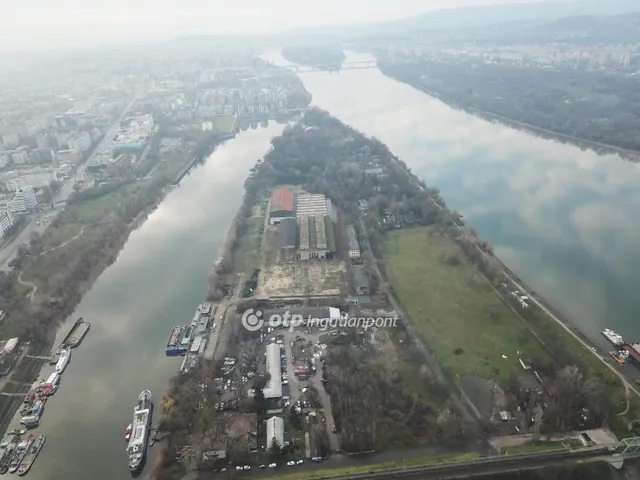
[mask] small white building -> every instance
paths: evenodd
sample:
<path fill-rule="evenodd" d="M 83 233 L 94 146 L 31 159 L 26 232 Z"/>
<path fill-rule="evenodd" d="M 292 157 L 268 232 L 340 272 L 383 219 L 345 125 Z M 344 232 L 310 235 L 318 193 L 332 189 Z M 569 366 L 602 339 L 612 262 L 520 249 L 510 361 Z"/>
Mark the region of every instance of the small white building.
<path fill-rule="evenodd" d="M 354 227 L 351 225 L 347 226 L 348 247 L 349 257 L 352 258 L 360 258 L 361 254 L 360 248 Z"/>
<path fill-rule="evenodd" d="M 280 417 L 275 416 L 267 419 L 267 432 L 266 441 L 267 449 L 271 448 L 274 439 L 282 449 L 284 446 L 284 420 Z"/>

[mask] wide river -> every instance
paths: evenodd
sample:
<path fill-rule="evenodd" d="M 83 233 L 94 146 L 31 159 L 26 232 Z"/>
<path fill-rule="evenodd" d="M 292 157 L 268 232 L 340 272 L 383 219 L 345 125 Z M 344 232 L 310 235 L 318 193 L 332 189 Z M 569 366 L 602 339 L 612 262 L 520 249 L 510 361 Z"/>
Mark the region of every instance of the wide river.
<path fill-rule="evenodd" d="M 437 100 L 382 75 L 377 69 L 330 73 L 317 72 L 300 75 L 306 87 L 313 95 L 313 103 L 367 134 L 381 139 L 431 186 L 438 187 L 450 207 L 458 210 L 491 243 L 502 260 L 546 299 L 598 342 L 601 328 L 610 327 L 632 340 L 640 340 L 640 323 L 633 317 L 640 312 L 640 297 L 635 290 L 640 281 L 640 167 L 611 154 L 603 156 L 568 145 L 539 138 L 456 111 Z M 189 321 L 198 303 L 203 300 L 210 268 L 243 195 L 242 186 L 250 167 L 268 150 L 270 138 L 282 132 L 282 125 L 272 124 L 267 128 L 245 131 L 216 150 L 204 165 L 193 170 L 131 237 L 115 263 L 106 270 L 80 304 L 73 317 L 83 316 L 92 322 L 92 330 L 75 352 L 57 393 L 47 405 L 41 429 L 49 436 L 45 448 L 29 475 L 35 479 L 72 479 L 115 480 L 128 478 L 123 435 L 139 391 L 148 388 L 160 398 L 169 378 L 178 370 L 180 359 L 164 357 L 163 348 L 172 325 Z M 279 55 L 269 53 L 268 58 L 283 63 Z M 348 60 L 363 58 L 350 52 Z"/>

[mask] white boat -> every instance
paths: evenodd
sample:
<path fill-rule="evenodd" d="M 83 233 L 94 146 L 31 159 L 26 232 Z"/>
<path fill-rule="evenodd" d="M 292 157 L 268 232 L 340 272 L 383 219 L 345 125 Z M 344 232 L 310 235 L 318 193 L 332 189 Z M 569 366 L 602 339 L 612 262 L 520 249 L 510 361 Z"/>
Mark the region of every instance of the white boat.
<path fill-rule="evenodd" d="M 16 448 L 16 450 L 13 454 L 12 460 L 9 466 L 9 473 L 15 473 L 18 469 L 28 451 L 32 444 L 35 439 L 31 434 L 26 441 L 21 441 Z"/>
<path fill-rule="evenodd" d="M 153 408 L 153 404 L 151 398 L 151 392 L 145 389 L 139 396 L 138 403 L 134 409 L 131 435 L 127 447 L 127 452 L 129 460 L 128 464 L 130 471 L 137 472 L 143 463 L 147 451 Z"/>
<path fill-rule="evenodd" d="M 71 354 L 71 350 L 70 348 L 66 348 L 61 351 L 59 360 L 57 362 L 55 367 L 55 371 L 60 374 L 64 371 L 68 364 L 70 360 Z"/>
<path fill-rule="evenodd" d="M 17 471 L 18 475 L 21 476 L 25 475 L 30 469 L 36 458 L 40 452 L 46 440 L 46 436 L 42 434 L 37 437 L 28 450 Z"/>
<path fill-rule="evenodd" d="M 604 329 L 601 333 L 603 336 L 613 344 L 617 346 L 623 345 L 625 343 L 623 337 L 615 332 L 615 331 L 608 329 Z"/>

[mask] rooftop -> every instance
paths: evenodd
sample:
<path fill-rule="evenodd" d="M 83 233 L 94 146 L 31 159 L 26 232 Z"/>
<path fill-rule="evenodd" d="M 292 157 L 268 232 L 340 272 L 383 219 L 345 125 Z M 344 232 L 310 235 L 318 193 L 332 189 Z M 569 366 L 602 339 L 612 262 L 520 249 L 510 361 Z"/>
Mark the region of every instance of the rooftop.
<path fill-rule="evenodd" d="M 271 202 L 271 211 L 288 211 L 293 212 L 293 193 L 291 190 L 285 189 L 280 188 L 273 191 Z"/>

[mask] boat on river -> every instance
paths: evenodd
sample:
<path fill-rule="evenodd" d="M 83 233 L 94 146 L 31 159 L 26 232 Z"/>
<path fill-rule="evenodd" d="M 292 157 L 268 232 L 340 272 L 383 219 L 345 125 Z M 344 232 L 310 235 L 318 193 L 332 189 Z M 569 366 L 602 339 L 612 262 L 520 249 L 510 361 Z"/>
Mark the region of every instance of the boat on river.
<path fill-rule="evenodd" d="M 79 345 L 88 332 L 90 327 L 90 323 L 83 320 L 83 317 L 80 317 L 75 323 L 67 335 L 63 340 L 61 344 L 62 348 L 73 348 Z"/>
<path fill-rule="evenodd" d="M 610 342 L 615 346 L 620 346 L 624 344 L 625 343 L 623 337 L 612 330 L 607 328 L 607 329 L 602 330 L 601 334 Z"/>
<path fill-rule="evenodd" d="M 172 331 L 165 349 L 165 354 L 168 356 L 175 356 L 180 355 L 186 352 L 186 348 L 181 344 L 181 340 L 183 336 L 184 326 L 175 326 Z"/>
<path fill-rule="evenodd" d="M 128 467 L 131 472 L 138 472 L 144 461 L 147 451 L 153 411 L 153 403 L 151 397 L 151 391 L 145 390 L 139 394 L 138 403 L 134 409 L 131 434 L 127 447 L 128 461 Z"/>
<path fill-rule="evenodd" d="M 71 348 L 66 348 L 61 350 L 60 357 L 55 367 L 55 372 L 61 374 L 66 368 L 70 360 L 71 354 Z"/>
<path fill-rule="evenodd" d="M 8 444 L 5 448 L 1 457 L 0 458 L 0 474 L 4 474 L 8 472 L 10 463 L 13 457 L 13 450 L 17 447 L 17 443 L 13 442 Z"/>
<path fill-rule="evenodd" d="M 9 473 L 15 473 L 18 469 L 29 449 L 33 443 L 35 439 L 34 435 L 30 435 L 26 440 L 22 441 L 18 444 L 14 450 L 10 464 L 8 469 Z"/>
<path fill-rule="evenodd" d="M 17 471 L 18 475 L 21 476 L 25 475 L 28 472 L 35 461 L 43 446 L 46 440 L 45 434 L 41 434 L 34 440 L 32 444 L 29 448 Z"/>

